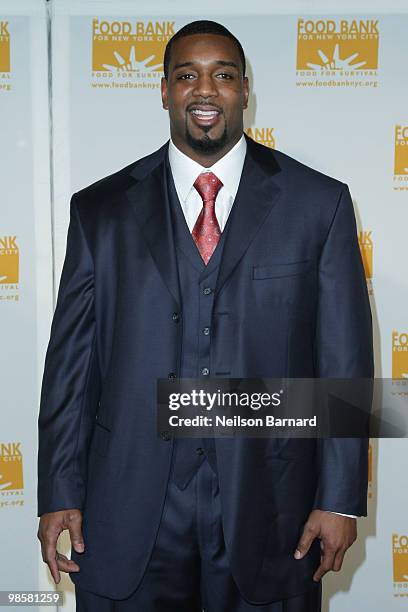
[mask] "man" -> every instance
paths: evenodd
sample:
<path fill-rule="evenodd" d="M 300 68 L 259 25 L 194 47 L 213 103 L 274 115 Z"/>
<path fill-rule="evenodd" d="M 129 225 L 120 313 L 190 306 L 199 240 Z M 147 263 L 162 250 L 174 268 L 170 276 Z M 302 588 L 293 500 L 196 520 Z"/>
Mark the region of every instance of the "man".
<path fill-rule="evenodd" d="M 243 134 L 243 110 L 248 106 L 249 88 L 242 46 L 228 30 L 213 21 L 198 21 L 183 27 L 166 46 L 161 102 L 169 113 L 171 140 L 153 154 L 73 195 L 65 261 L 46 359 L 39 422 L 39 533 L 43 556 L 57 584 L 62 570 L 69 573 L 76 586 L 77 611 L 224 612 L 259 610 L 266 612 L 315 612 L 320 609 L 322 575 L 341 569 L 344 553 L 356 538 L 356 516 L 366 514 L 367 439 L 175 439 L 166 431 L 156 431 L 156 382 L 158 378 L 209 377 L 369 377 L 373 375 L 371 317 L 351 198 L 346 185 L 305 166 L 282 153 L 259 146 Z M 71 561 L 55 550 L 59 533 L 68 528 L 73 546 Z"/>

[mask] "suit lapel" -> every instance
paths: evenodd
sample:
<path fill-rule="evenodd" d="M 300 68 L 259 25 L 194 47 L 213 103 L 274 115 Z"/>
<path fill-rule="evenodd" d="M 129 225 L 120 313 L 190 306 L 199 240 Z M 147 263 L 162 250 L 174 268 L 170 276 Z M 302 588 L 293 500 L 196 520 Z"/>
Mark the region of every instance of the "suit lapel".
<path fill-rule="evenodd" d="M 273 175 L 279 172 L 280 168 L 271 151 L 267 150 L 246 137 L 247 143 L 247 152 L 239 187 L 226 227 L 228 231 L 223 251 L 215 291 L 215 295 L 219 292 L 247 249 L 279 198 L 281 190 L 275 181 Z M 169 290 L 180 307 L 181 303 L 174 238 L 172 226 L 165 163 L 168 146 L 167 142 L 162 148 L 132 168 L 131 175 L 138 181 L 125 192 L 130 202 L 138 224 L 158 269 Z"/>
<path fill-rule="evenodd" d="M 271 151 L 267 150 L 253 142 L 250 138 L 246 137 L 247 143 L 247 152 L 238 191 L 227 223 L 228 229 L 215 290 L 215 295 L 219 292 L 247 249 L 279 198 L 281 191 L 273 177 L 280 169 Z"/>
<path fill-rule="evenodd" d="M 126 194 L 132 206 L 139 227 L 157 267 L 166 285 L 180 308 L 181 304 L 175 248 L 170 209 L 165 168 L 165 157 L 168 145 L 166 144 L 153 155 L 157 156 L 157 165 L 145 175 L 144 168 L 135 167 L 131 174 L 139 181 L 128 190 Z"/>

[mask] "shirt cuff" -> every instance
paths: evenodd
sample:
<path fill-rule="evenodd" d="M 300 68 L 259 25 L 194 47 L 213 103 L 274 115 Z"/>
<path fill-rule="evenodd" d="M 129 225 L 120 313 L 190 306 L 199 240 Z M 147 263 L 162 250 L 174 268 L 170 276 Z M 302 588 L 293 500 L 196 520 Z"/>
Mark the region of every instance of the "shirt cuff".
<path fill-rule="evenodd" d="M 353 518 L 358 518 L 358 516 L 354 515 L 341 513 L 332 511 L 329 511 L 327 512 L 331 512 L 339 515 L 348 517 Z"/>

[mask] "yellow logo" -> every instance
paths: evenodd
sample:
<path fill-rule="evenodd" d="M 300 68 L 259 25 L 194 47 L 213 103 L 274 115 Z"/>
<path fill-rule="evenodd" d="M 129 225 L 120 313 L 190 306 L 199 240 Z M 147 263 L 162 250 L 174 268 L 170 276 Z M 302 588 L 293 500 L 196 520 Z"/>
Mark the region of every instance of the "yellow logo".
<path fill-rule="evenodd" d="M 373 250 L 372 231 L 360 231 L 358 235 L 359 245 L 365 272 L 366 279 L 371 279 L 373 275 Z"/>
<path fill-rule="evenodd" d="M 393 578 L 395 587 L 406 590 L 406 592 L 396 592 L 395 595 L 408 596 L 408 536 L 404 535 L 399 535 L 394 533 L 392 536 L 393 571 Z"/>
<path fill-rule="evenodd" d="M 12 490 L 23 489 L 23 467 L 22 454 L 20 448 L 21 442 L 13 442 L 11 443 L 0 443 L 0 492 Z"/>
<path fill-rule="evenodd" d="M 297 22 L 297 41 L 296 68 L 298 77 L 305 77 L 306 81 L 297 82 L 297 85 L 330 86 L 334 87 L 339 85 L 352 87 L 356 87 L 363 79 L 365 84 L 377 87 L 377 82 L 372 76 L 377 76 L 379 43 L 379 19 L 309 19 L 299 18 Z M 312 82 L 306 77 L 313 77 Z"/>
<path fill-rule="evenodd" d="M 92 22 L 92 77 L 108 81 L 99 85 L 111 87 L 143 87 L 143 84 L 158 87 L 163 67 L 163 59 L 165 47 L 168 41 L 175 33 L 175 21 L 108 21 L 95 18 Z"/>
<path fill-rule="evenodd" d="M 10 44 L 9 21 L 0 21 L 0 90 L 10 90 L 11 88 L 10 82 L 11 76 Z"/>
<path fill-rule="evenodd" d="M 394 189 L 400 191 L 408 190 L 408 126 L 398 125 L 395 126 L 394 147 Z"/>
<path fill-rule="evenodd" d="M 408 175 L 408 126 L 396 125 L 395 130 L 395 144 L 394 167 L 394 175 Z"/>
<path fill-rule="evenodd" d="M 392 379 L 408 379 L 408 333 L 400 333 L 397 331 L 392 331 Z"/>
<path fill-rule="evenodd" d="M 258 128 L 248 128 L 246 133 L 250 138 L 259 143 L 270 148 L 275 148 L 276 146 L 275 136 L 273 133 L 274 128 L 270 127 L 264 128 Z"/>
<path fill-rule="evenodd" d="M 19 282 L 19 249 L 16 243 L 16 236 L 4 236 L 0 238 L 0 284 L 10 284 Z"/>
<path fill-rule="evenodd" d="M 310 69 L 319 71 L 328 68 L 332 70 L 339 70 L 350 69 L 354 70 L 378 68 L 378 57 L 379 37 L 378 20 L 349 20 L 344 19 L 336 21 L 332 19 L 324 20 L 298 19 L 297 70 L 304 70 Z"/>
<path fill-rule="evenodd" d="M 8 22 L 4 21 L 0 21 L 0 72 L 7 73 L 5 72 L 10 72 L 10 36 L 8 26 Z"/>

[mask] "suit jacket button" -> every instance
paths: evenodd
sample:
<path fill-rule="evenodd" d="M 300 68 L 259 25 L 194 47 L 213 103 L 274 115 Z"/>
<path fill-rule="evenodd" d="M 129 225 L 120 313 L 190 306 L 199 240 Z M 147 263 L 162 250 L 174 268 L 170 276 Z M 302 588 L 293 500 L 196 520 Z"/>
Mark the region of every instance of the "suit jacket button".
<path fill-rule="evenodd" d="M 176 374 L 174 372 L 170 372 L 168 375 L 169 380 L 170 379 L 174 379 L 176 378 Z"/>
<path fill-rule="evenodd" d="M 196 450 L 197 454 L 199 455 L 203 455 L 204 453 L 204 449 L 200 447 L 199 446 Z"/>
<path fill-rule="evenodd" d="M 180 317 L 179 313 L 175 312 L 174 312 L 172 316 L 173 321 L 175 322 L 179 322 Z"/>
<path fill-rule="evenodd" d="M 165 441 L 169 441 L 171 437 L 169 432 L 165 430 L 166 431 L 161 431 L 160 434 L 161 439 Z"/>

